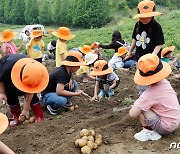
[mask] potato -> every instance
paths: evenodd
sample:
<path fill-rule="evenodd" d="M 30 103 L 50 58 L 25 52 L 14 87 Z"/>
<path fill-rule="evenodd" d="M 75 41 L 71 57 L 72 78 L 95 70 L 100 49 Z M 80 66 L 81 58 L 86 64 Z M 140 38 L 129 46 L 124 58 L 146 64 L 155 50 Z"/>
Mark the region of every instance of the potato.
<path fill-rule="evenodd" d="M 91 153 L 91 149 L 87 146 L 85 146 L 81 148 L 81 150 L 82 154 L 90 154 Z"/>
<path fill-rule="evenodd" d="M 98 147 L 99 146 L 95 143 L 93 143 L 93 149 L 97 149 Z"/>
<path fill-rule="evenodd" d="M 74 108 L 75 109 L 79 108 L 79 106 L 77 105 L 75 105 Z"/>
<path fill-rule="evenodd" d="M 90 134 L 91 136 L 95 136 L 95 131 L 94 130 L 90 130 Z"/>
<path fill-rule="evenodd" d="M 18 120 L 21 122 L 24 122 L 26 119 L 25 115 L 20 115 L 22 116 L 19 116 Z"/>
<path fill-rule="evenodd" d="M 81 139 L 78 141 L 79 147 L 83 147 L 84 146 L 88 143 L 87 142 L 85 139 Z"/>
<path fill-rule="evenodd" d="M 29 120 L 26 119 L 23 123 L 25 125 L 26 125 L 30 124 Z"/>
<path fill-rule="evenodd" d="M 78 147 L 79 147 L 79 140 L 81 139 L 77 139 L 75 142 L 75 146 Z"/>
<path fill-rule="evenodd" d="M 98 146 L 102 144 L 102 138 L 97 138 L 95 141 L 95 142 Z"/>
<path fill-rule="evenodd" d="M 90 130 L 86 129 L 82 129 L 80 132 L 80 136 L 88 136 L 90 134 Z"/>
<path fill-rule="evenodd" d="M 88 137 L 87 136 L 83 136 L 82 139 L 86 139 L 84 140 L 88 141 Z"/>
<path fill-rule="evenodd" d="M 100 133 L 96 133 L 95 138 L 95 139 L 100 138 L 102 139 L 102 135 Z"/>
<path fill-rule="evenodd" d="M 30 123 L 34 123 L 35 121 L 35 117 L 31 117 L 29 120 Z"/>
<path fill-rule="evenodd" d="M 88 140 L 87 145 L 91 150 L 94 148 L 94 142 L 90 141 L 89 142 Z"/>
<path fill-rule="evenodd" d="M 72 106 L 68 108 L 70 109 L 68 110 L 73 111 L 74 110 L 74 106 Z"/>
<path fill-rule="evenodd" d="M 88 141 L 90 141 L 94 142 L 94 137 L 92 136 L 88 136 Z"/>

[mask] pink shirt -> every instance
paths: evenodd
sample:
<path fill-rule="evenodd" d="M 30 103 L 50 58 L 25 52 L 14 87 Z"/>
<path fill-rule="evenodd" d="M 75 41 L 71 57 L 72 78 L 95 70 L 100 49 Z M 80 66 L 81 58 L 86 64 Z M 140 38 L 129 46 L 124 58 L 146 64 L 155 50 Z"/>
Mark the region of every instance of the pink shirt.
<path fill-rule="evenodd" d="M 173 89 L 169 82 L 165 79 L 163 79 L 163 80 L 157 83 L 153 84 L 135 101 L 134 105 L 144 111 L 152 110 L 153 111 L 159 116 L 161 120 L 161 124 L 164 129 L 168 131 L 172 131 L 179 126 L 180 120 L 180 106 L 177 98 L 176 93 Z"/>
<path fill-rule="evenodd" d="M 16 46 L 13 42 L 9 42 L 7 43 L 3 43 L 1 48 L 3 52 L 4 50 L 5 52 L 7 44 L 9 45 L 8 52 L 8 54 L 14 54 L 18 53 L 18 51 Z"/>

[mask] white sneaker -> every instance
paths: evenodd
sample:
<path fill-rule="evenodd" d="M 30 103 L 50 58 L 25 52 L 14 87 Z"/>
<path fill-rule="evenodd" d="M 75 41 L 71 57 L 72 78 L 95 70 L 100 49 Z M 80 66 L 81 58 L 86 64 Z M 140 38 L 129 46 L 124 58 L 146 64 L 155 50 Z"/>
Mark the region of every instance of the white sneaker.
<path fill-rule="evenodd" d="M 152 131 L 147 129 L 143 128 L 143 130 L 138 133 L 137 132 L 134 136 L 134 138 L 140 141 L 157 140 L 161 138 L 161 135 L 153 130 Z"/>

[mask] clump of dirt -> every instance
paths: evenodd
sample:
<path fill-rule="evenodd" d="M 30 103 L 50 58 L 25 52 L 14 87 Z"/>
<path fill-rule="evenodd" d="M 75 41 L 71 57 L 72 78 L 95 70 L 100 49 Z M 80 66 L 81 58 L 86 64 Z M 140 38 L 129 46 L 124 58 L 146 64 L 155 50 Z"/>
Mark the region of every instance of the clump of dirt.
<path fill-rule="evenodd" d="M 133 81 L 134 71 L 121 71 L 117 72 L 121 82 L 115 93 L 115 96 L 109 99 L 105 98 L 98 102 L 95 101 L 91 102 L 86 96 L 76 97 L 72 97 L 72 102 L 80 107 L 73 111 L 63 112 L 59 115 L 55 116 L 50 115 L 43 105 L 44 115 L 44 121 L 40 123 L 34 123 L 26 126 L 22 125 L 12 128 L 8 128 L 4 133 L 0 135 L 0 140 L 9 146 L 15 153 L 20 154 L 79 154 L 80 150 L 74 146 L 74 142 L 79 136 L 80 130 L 84 128 L 92 129 L 103 134 L 103 145 L 96 150 L 93 151 L 94 154 L 122 154 L 131 153 L 135 154 L 154 153 L 168 153 L 172 154 L 179 153 L 179 150 L 169 149 L 170 143 L 173 142 L 179 142 L 180 134 L 180 127 L 172 134 L 168 135 L 157 141 L 141 142 L 134 139 L 133 135 L 142 129 L 142 128 L 137 120 L 130 119 L 128 114 L 129 110 L 125 108 L 125 109 L 119 111 L 113 112 L 113 108 L 122 108 L 131 105 L 132 101 L 128 100 L 136 100 L 138 97 L 138 92 L 137 87 Z M 83 83 L 79 82 L 79 89 L 83 90 L 91 96 L 93 96 L 94 85 L 94 81 L 87 83 Z M 177 93 L 178 98 L 180 101 L 180 81 L 176 80 L 170 75 L 169 80 Z M 51 73 L 55 68 L 55 63 L 51 61 L 47 61 L 45 65 Z M 0 109 L 4 113 L 4 107 Z M 122 102 L 126 99 L 126 103 Z"/>

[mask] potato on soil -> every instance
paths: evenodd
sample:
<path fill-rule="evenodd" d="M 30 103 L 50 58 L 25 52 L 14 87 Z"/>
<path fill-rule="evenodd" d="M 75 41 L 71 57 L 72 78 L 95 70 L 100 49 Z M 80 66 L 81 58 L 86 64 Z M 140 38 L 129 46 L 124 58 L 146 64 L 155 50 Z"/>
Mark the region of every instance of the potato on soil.
<path fill-rule="evenodd" d="M 95 139 L 100 138 L 102 139 L 102 135 L 100 133 L 96 133 L 95 138 Z"/>
<path fill-rule="evenodd" d="M 84 140 L 88 141 L 88 136 L 83 136 L 82 139 L 86 139 Z"/>
<path fill-rule="evenodd" d="M 94 142 L 94 137 L 89 135 L 88 137 L 88 141 L 90 141 Z"/>
<path fill-rule="evenodd" d="M 81 139 L 78 139 L 74 142 L 76 147 L 79 147 L 79 140 Z"/>
<path fill-rule="evenodd" d="M 18 120 L 21 122 L 24 122 L 26 119 L 25 115 L 20 115 L 22 116 L 19 116 Z"/>
<path fill-rule="evenodd" d="M 90 130 L 86 129 L 82 129 L 80 132 L 80 136 L 88 136 L 90 134 Z"/>
<path fill-rule="evenodd" d="M 74 108 L 75 109 L 79 108 L 79 106 L 77 105 L 75 105 Z"/>
<path fill-rule="evenodd" d="M 68 108 L 70 109 L 68 110 L 73 111 L 75 109 L 74 106 L 72 106 Z"/>
<path fill-rule="evenodd" d="M 87 145 L 91 150 L 94 148 L 94 142 L 90 141 L 89 142 L 88 140 Z"/>
<path fill-rule="evenodd" d="M 31 117 L 29 120 L 30 123 L 34 123 L 35 121 L 35 117 Z"/>
<path fill-rule="evenodd" d="M 90 130 L 90 134 L 91 136 L 95 136 L 95 131 L 94 130 Z"/>
<path fill-rule="evenodd" d="M 26 125 L 30 124 L 29 120 L 26 120 L 22 123 L 25 125 Z"/>
<path fill-rule="evenodd" d="M 78 142 L 79 147 L 82 147 L 86 145 L 87 143 L 88 142 L 84 139 L 80 139 Z"/>
<path fill-rule="evenodd" d="M 95 149 L 99 148 L 98 147 L 98 146 L 95 142 L 93 145 L 94 150 Z"/>
<path fill-rule="evenodd" d="M 90 154 L 91 153 L 91 149 L 87 146 L 85 146 L 81 148 L 81 150 L 82 154 Z"/>
<path fill-rule="evenodd" d="M 102 138 L 97 138 L 95 141 L 95 142 L 98 146 L 102 144 Z"/>

